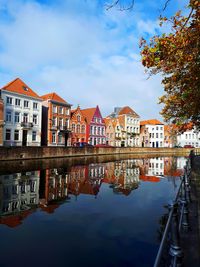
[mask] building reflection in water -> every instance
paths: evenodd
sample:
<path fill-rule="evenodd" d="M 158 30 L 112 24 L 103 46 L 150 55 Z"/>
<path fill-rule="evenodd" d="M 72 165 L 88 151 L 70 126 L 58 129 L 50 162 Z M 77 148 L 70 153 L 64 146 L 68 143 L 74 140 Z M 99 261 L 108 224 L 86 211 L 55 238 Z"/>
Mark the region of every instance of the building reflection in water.
<path fill-rule="evenodd" d="M 77 201 L 80 195 L 91 195 L 96 199 L 102 184 L 108 184 L 110 189 L 116 194 L 121 194 L 127 197 L 134 190 L 138 188 L 140 181 L 159 182 L 162 178 L 167 177 L 175 182 L 174 177 L 181 175 L 185 160 L 184 158 L 174 158 L 170 157 L 164 158 L 158 157 L 153 158 L 121 160 L 105 163 L 95 163 L 87 165 L 73 166 L 69 168 L 50 169 L 0 176 L 0 222 L 9 226 L 14 227 L 20 224 L 22 220 L 34 211 L 36 207 L 48 213 L 52 213 L 63 203 L 67 201 L 70 202 L 73 195 Z"/>
<path fill-rule="evenodd" d="M 30 171 L 32 172 L 16 173 L 17 174 L 1 175 L 0 178 L 0 222 L 9 226 L 14 227 L 20 224 L 22 220 L 26 217 L 38 206 L 39 202 L 39 189 L 40 171 Z"/>

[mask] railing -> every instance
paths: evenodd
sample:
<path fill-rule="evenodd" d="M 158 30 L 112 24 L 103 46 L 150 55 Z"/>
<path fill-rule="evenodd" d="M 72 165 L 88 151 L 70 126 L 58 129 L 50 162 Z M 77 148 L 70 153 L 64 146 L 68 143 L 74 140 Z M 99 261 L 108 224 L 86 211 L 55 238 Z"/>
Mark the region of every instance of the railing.
<path fill-rule="evenodd" d="M 173 267 L 177 267 L 181 264 L 183 256 L 183 252 L 181 246 L 181 234 L 182 228 L 184 231 L 189 229 L 188 205 L 191 201 L 190 194 L 190 184 L 191 166 L 193 154 L 190 152 L 190 156 L 186 163 L 186 165 L 184 168 L 184 173 L 181 177 L 181 182 L 175 199 L 172 204 L 169 205 L 170 212 L 169 213 L 168 218 L 162 238 L 155 262 L 153 267 L 169 266 Z M 166 257 L 170 261 L 170 265 L 166 265 Z M 168 254 L 166 256 L 166 249 Z"/>
<path fill-rule="evenodd" d="M 32 128 L 33 127 L 33 123 L 27 122 L 21 122 L 21 127 L 28 128 Z"/>

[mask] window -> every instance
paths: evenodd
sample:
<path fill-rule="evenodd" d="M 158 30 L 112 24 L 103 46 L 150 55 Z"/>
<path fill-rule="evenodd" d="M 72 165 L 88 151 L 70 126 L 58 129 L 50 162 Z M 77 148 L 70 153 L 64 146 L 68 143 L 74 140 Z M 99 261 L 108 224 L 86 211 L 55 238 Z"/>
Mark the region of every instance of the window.
<path fill-rule="evenodd" d="M 77 133 L 80 133 L 80 124 L 78 124 L 77 127 Z"/>
<path fill-rule="evenodd" d="M 103 126 L 101 130 L 102 130 L 101 133 L 102 131 L 101 135 L 104 135 L 104 128 Z"/>
<path fill-rule="evenodd" d="M 154 138 L 154 133 L 152 133 L 152 138 Z"/>
<path fill-rule="evenodd" d="M 96 126 L 94 126 L 94 135 L 96 135 Z"/>
<path fill-rule="evenodd" d="M 12 140 L 11 139 L 11 129 L 6 129 L 6 136 L 5 137 L 6 141 Z"/>
<path fill-rule="evenodd" d="M 59 126 L 63 126 L 63 119 L 61 118 L 59 118 Z"/>
<path fill-rule="evenodd" d="M 100 135 L 100 127 L 98 127 L 98 135 Z"/>
<path fill-rule="evenodd" d="M 156 133 L 156 138 L 158 138 L 158 133 Z"/>
<path fill-rule="evenodd" d="M 21 100 L 19 99 L 15 99 L 15 104 L 16 106 L 20 106 L 21 102 Z"/>
<path fill-rule="evenodd" d="M 7 97 L 6 99 L 6 103 L 10 105 L 12 105 L 12 97 Z"/>
<path fill-rule="evenodd" d="M 38 122 L 38 116 L 35 114 L 33 114 L 33 124 L 37 124 Z"/>
<path fill-rule="evenodd" d="M 29 106 L 29 101 L 25 100 L 24 101 L 24 108 L 28 108 Z"/>
<path fill-rule="evenodd" d="M 66 125 L 69 129 L 69 119 L 66 119 L 65 122 L 65 127 Z"/>
<path fill-rule="evenodd" d="M 53 106 L 53 113 L 57 113 L 57 107 L 55 106 Z"/>
<path fill-rule="evenodd" d="M 20 113 L 19 112 L 15 112 L 15 123 L 19 123 L 19 117 Z"/>
<path fill-rule="evenodd" d="M 11 111 L 7 111 L 6 114 L 6 122 L 11 122 Z"/>
<path fill-rule="evenodd" d="M 34 102 L 33 103 L 33 109 L 38 109 L 38 103 Z"/>
<path fill-rule="evenodd" d="M 60 132 L 58 135 L 58 143 L 62 143 L 62 134 Z"/>
<path fill-rule="evenodd" d="M 72 132 L 75 132 L 75 124 L 72 124 Z"/>
<path fill-rule="evenodd" d="M 163 138 L 163 134 L 161 132 L 160 134 L 160 138 Z"/>
<path fill-rule="evenodd" d="M 90 134 L 93 134 L 93 126 L 90 126 Z"/>
<path fill-rule="evenodd" d="M 70 109 L 66 108 L 66 115 L 69 115 L 69 110 Z"/>
<path fill-rule="evenodd" d="M 85 133 L 85 125 L 82 125 L 81 128 L 81 132 L 84 133 Z"/>
<path fill-rule="evenodd" d="M 56 133 L 54 131 L 52 134 L 52 143 L 56 143 Z"/>
<path fill-rule="evenodd" d="M 19 140 L 19 130 L 15 130 L 14 133 L 14 140 L 17 141 Z"/>
<path fill-rule="evenodd" d="M 156 130 L 158 130 L 158 126 L 157 125 Z"/>
<path fill-rule="evenodd" d="M 63 107 L 59 107 L 59 114 L 63 114 Z"/>
<path fill-rule="evenodd" d="M 56 126 L 56 117 L 53 117 L 52 122 L 52 126 Z"/>
<path fill-rule="evenodd" d="M 79 123 L 81 119 L 80 115 L 77 115 L 77 120 Z"/>
<path fill-rule="evenodd" d="M 23 122 L 26 123 L 28 122 L 28 113 L 24 113 L 23 116 Z"/>

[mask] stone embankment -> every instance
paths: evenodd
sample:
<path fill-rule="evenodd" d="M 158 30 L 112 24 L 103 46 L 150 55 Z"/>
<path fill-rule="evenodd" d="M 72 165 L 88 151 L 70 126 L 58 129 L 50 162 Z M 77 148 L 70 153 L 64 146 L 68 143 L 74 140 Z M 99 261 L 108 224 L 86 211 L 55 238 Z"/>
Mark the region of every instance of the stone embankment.
<path fill-rule="evenodd" d="M 37 159 L 57 158 L 70 157 L 85 157 L 89 156 L 112 155 L 121 155 L 125 154 L 146 155 L 153 155 L 151 156 L 160 155 L 177 156 L 184 155 L 188 155 L 191 149 L 189 148 L 151 148 L 131 147 L 133 148 L 127 147 L 102 147 L 104 148 L 96 147 L 86 147 L 82 148 L 72 147 L 0 147 L 0 161 L 16 160 Z M 200 149 L 196 149 L 198 153 L 200 153 Z"/>

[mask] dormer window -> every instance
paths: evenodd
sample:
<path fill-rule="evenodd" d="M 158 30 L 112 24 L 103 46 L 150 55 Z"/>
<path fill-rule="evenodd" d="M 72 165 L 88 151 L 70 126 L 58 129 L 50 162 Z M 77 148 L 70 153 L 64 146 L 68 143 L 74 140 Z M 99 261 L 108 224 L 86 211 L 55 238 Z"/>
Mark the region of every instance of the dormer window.
<path fill-rule="evenodd" d="M 29 89 L 25 86 L 23 86 L 24 91 L 28 91 Z"/>

